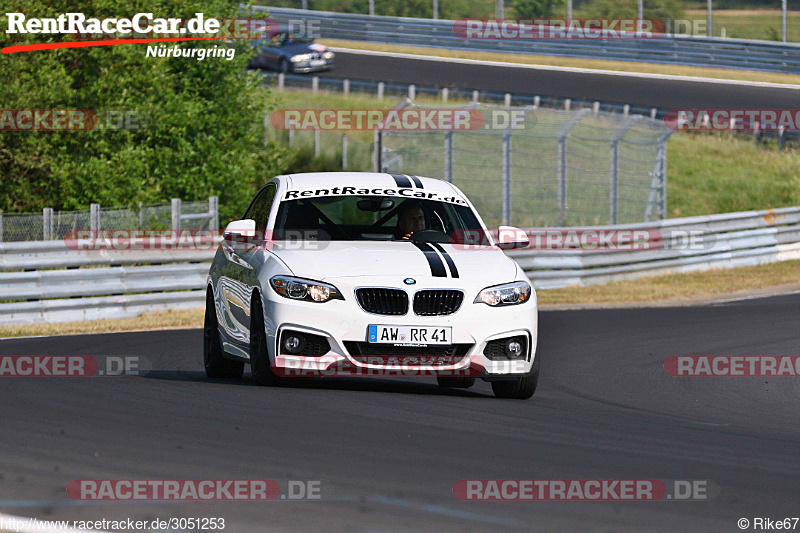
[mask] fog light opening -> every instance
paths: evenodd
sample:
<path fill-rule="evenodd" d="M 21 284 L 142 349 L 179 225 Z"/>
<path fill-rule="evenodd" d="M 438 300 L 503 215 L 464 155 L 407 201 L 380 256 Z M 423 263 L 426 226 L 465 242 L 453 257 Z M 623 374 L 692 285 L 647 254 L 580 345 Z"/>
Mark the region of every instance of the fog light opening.
<path fill-rule="evenodd" d="M 518 340 L 514 339 L 510 339 L 506 344 L 506 353 L 508 357 L 513 358 L 517 358 L 523 356 L 523 349 L 522 344 Z"/>
<path fill-rule="evenodd" d="M 303 348 L 305 343 L 303 337 L 300 335 L 292 333 L 286 336 L 283 341 L 283 347 L 286 352 L 293 355 L 297 354 L 301 352 Z"/>

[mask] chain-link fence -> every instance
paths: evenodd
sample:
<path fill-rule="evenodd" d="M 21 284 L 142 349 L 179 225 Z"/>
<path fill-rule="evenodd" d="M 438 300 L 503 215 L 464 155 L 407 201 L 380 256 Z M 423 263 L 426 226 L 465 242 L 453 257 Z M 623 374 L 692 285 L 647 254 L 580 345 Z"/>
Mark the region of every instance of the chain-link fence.
<path fill-rule="evenodd" d="M 216 231 L 218 227 L 218 197 L 211 197 L 205 202 L 183 202 L 179 199 L 173 199 L 171 203 L 161 204 L 143 204 L 134 209 L 119 207 L 103 207 L 98 204 L 92 204 L 90 210 L 76 211 L 56 211 L 51 208 L 45 208 L 41 213 L 4 213 L 0 210 L 0 242 L 40 241 L 62 239 L 79 230 L 184 230 L 212 229 Z"/>
<path fill-rule="evenodd" d="M 464 108 L 482 114 L 481 127 L 458 131 L 411 131 L 385 130 L 376 132 L 375 169 L 440 178 L 454 183 L 471 199 L 490 227 L 513 224 L 520 227 L 563 226 L 634 223 L 666 217 L 666 141 L 671 132 L 661 121 L 639 115 L 605 112 L 589 108 L 568 111 L 533 107 L 516 108 L 473 103 Z M 517 118 L 496 121 L 497 114 Z M 410 104 L 406 108 L 434 109 Z M 510 124 L 502 128 L 494 127 L 496 123 Z"/>

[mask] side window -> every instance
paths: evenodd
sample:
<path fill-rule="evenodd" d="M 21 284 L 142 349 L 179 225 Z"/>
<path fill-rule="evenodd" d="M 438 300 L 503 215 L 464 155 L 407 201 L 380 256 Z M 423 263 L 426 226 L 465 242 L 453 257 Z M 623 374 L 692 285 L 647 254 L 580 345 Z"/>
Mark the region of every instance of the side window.
<path fill-rule="evenodd" d="M 273 183 L 269 183 L 258 195 L 246 212 L 244 218 L 249 218 L 255 220 L 256 224 L 256 229 L 261 231 L 265 230 L 276 192 L 276 187 Z"/>

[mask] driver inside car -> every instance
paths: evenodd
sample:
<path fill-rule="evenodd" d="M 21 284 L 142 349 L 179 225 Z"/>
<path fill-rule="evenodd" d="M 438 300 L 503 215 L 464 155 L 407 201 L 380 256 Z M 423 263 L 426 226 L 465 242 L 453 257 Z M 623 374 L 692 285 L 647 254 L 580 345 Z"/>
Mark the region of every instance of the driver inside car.
<path fill-rule="evenodd" d="M 420 204 L 415 202 L 408 202 L 403 205 L 398 214 L 397 228 L 395 234 L 396 239 L 410 240 L 412 234 L 426 229 L 425 215 Z"/>

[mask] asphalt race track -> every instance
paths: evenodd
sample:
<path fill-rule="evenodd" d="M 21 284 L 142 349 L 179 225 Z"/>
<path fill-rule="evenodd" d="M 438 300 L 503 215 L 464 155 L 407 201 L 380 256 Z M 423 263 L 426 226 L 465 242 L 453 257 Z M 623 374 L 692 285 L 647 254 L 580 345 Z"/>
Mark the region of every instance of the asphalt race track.
<path fill-rule="evenodd" d="M 440 390 L 432 380 L 334 380 L 284 388 L 258 388 L 246 377 L 240 381 L 210 381 L 201 370 L 201 330 L 189 330 L 1 340 L 1 355 L 139 355 L 156 367 L 140 376 L 73 378 L 1 378 L 2 415 L 0 434 L 0 513 L 42 518 L 95 519 L 190 517 L 225 517 L 227 531 L 317 530 L 366 532 L 447 531 L 738 531 L 738 518 L 800 516 L 800 389 L 797 378 L 683 378 L 667 376 L 662 363 L 671 355 L 798 355 L 800 294 L 700 307 L 543 312 L 540 317 L 542 372 L 539 391 L 532 401 L 497 400 L 483 381 L 468 391 Z M 457 500 L 451 489 L 458 479 L 704 479 L 719 492 L 707 501 L 605 502 L 474 502 Z M 321 480 L 320 501 L 148 503 L 95 503 L 69 500 L 64 489 L 72 479 L 230 479 Z"/>
<path fill-rule="evenodd" d="M 800 91 L 795 88 L 779 88 L 656 79 L 589 73 L 580 73 L 497 66 L 464 64 L 404 58 L 357 54 L 337 51 L 335 69 L 318 74 L 322 77 L 346 78 L 447 87 L 538 95 L 674 109 L 794 109 L 800 105 Z"/>

